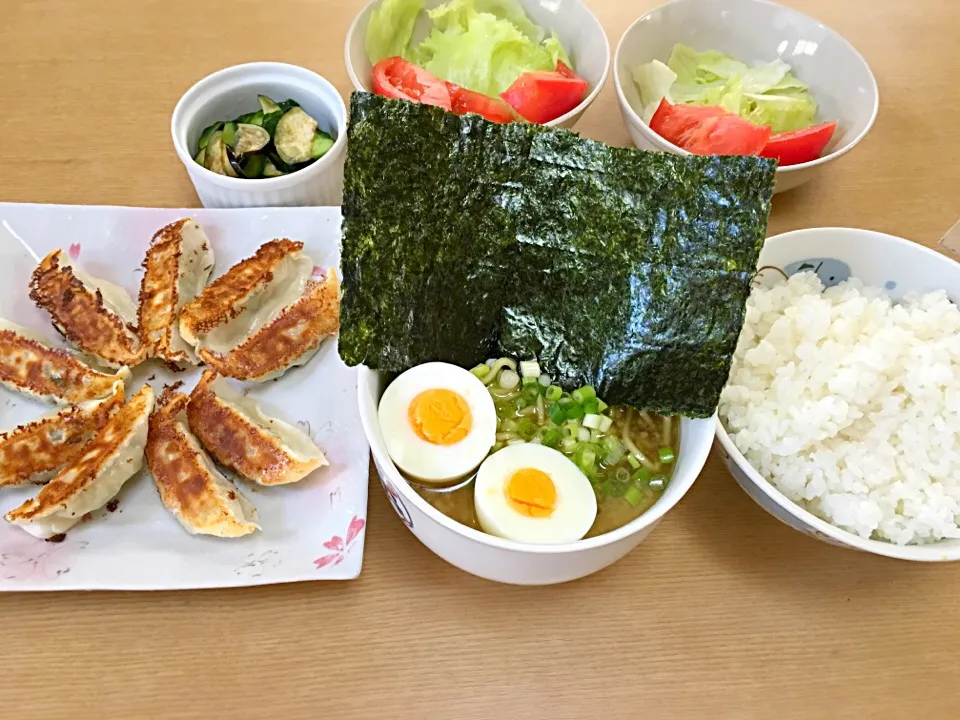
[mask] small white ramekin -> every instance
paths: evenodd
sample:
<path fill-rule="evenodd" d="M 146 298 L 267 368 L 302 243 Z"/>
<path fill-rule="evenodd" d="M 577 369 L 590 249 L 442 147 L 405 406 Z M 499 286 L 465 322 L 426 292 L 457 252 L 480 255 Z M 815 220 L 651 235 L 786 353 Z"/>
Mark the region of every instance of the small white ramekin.
<path fill-rule="evenodd" d="M 171 130 L 174 147 L 189 174 L 203 207 L 214 208 L 340 205 L 342 196 L 344 155 L 346 146 L 347 112 L 342 98 L 331 83 L 316 73 L 294 65 L 272 62 L 256 62 L 229 67 L 205 77 L 190 88 L 179 100 L 172 115 Z M 323 157 L 302 170 L 276 178 L 247 179 L 227 177 L 208 170 L 193 160 L 199 136 L 206 127 L 219 120 L 224 120 L 257 110 L 257 94 L 267 95 L 278 102 L 291 97 L 317 120 L 320 128 L 335 137 L 335 144 Z"/>

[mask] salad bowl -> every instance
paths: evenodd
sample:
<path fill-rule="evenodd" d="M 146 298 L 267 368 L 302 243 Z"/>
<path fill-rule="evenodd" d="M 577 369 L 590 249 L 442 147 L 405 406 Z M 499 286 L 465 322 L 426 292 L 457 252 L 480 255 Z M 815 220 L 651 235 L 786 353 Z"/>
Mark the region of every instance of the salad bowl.
<path fill-rule="evenodd" d="M 581 103 L 568 112 L 544 124 L 551 127 L 569 128 L 574 126 L 584 112 L 596 98 L 606 81 L 610 65 L 610 46 L 601 23 L 585 4 L 579 0 L 516 0 L 531 21 L 548 32 L 555 32 L 571 60 L 574 71 L 588 82 L 588 91 Z M 373 92 L 372 68 L 365 49 L 367 30 L 372 15 L 382 0 L 370 0 L 353 21 L 346 35 L 344 54 L 347 73 L 355 89 L 361 91 Z M 421 16 L 414 29 L 413 37 L 415 41 L 423 40 L 429 32 L 429 23 Z M 426 0 L 425 7 L 429 9 L 442 4 L 448 0 Z"/>
<path fill-rule="evenodd" d="M 749 65 L 768 63 L 778 58 L 786 62 L 799 79 L 806 83 L 819 108 L 819 121 L 836 120 L 838 125 L 822 156 L 811 161 L 777 168 L 776 192 L 783 192 L 809 181 L 827 165 L 853 149 L 869 133 L 878 112 L 879 96 L 876 81 L 866 61 L 848 41 L 827 26 L 800 12 L 765 0 L 676 0 L 642 15 L 626 31 L 619 42 L 614 59 L 614 82 L 622 116 L 633 143 L 641 149 L 658 150 L 684 155 L 689 153 L 655 133 L 644 120 L 640 95 L 634 77 L 636 68 L 655 59 L 665 63 L 678 42 L 701 51 L 713 50 L 730 55 Z"/>

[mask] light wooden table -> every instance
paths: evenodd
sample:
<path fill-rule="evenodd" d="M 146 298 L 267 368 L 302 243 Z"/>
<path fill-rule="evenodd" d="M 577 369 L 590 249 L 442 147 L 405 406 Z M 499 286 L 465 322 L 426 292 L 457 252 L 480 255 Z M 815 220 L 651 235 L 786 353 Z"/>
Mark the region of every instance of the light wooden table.
<path fill-rule="evenodd" d="M 558 588 L 514 588 L 481 581 L 450 567 L 421 546 L 394 516 L 377 483 L 372 485 L 365 566 L 360 580 L 234 590 L 148 594 L 7 594 L 0 596 L 0 718 L 384 718 L 542 718 L 550 720 L 636 718 L 957 718 L 960 567 L 910 565 L 829 547 L 781 525 L 748 500 L 713 456 L 691 493 L 640 548 L 600 575 Z M 342 64 L 343 35 L 362 2 L 325 0 L 4 0 L 0 6 L 0 85 L 4 94 L 0 200 L 189 207 L 198 202 L 169 140 L 169 115 L 182 90 L 212 70 L 243 61 L 276 59 L 304 65 L 332 79 L 346 97 L 351 89 Z M 863 226 L 933 244 L 960 214 L 959 52 L 960 4 L 946 0 L 791 0 L 848 37 L 870 62 L 879 82 L 882 108 L 874 129 L 863 144 L 814 183 L 775 200 L 770 233 L 817 225 Z M 628 145 L 611 80 L 578 127 L 585 136 Z M 632 19 L 659 0 L 591 0 L 614 45 Z"/>

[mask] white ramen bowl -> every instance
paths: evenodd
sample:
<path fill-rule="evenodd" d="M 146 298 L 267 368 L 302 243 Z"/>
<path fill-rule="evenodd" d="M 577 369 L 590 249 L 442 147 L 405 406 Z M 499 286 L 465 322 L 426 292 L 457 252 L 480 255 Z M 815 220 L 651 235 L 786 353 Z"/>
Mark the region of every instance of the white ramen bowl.
<path fill-rule="evenodd" d="M 382 485 L 399 517 L 417 538 L 438 556 L 466 572 L 497 582 L 524 585 L 544 585 L 565 582 L 589 575 L 609 566 L 635 547 L 650 533 L 663 516 L 681 500 L 701 471 L 709 453 L 714 434 L 715 418 L 694 420 L 683 418 L 680 427 L 680 445 L 673 474 L 664 493 L 649 510 L 625 526 L 600 536 L 567 544 L 549 545 L 533 545 L 501 539 L 458 523 L 436 509 L 414 491 L 388 456 L 378 421 L 378 405 L 388 378 L 383 374 L 360 366 L 358 384 L 358 396 L 361 421 L 369 443 Z"/>
<path fill-rule="evenodd" d="M 867 285 L 885 288 L 894 299 L 909 293 L 944 289 L 955 302 L 960 300 L 960 264 L 932 250 L 904 239 L 868 230 L 839 228 L 817 228 L 789 232 L 768 239 L 760 256 L 759 267 L 778 267 L 788 275 L 795 273 L 805 264 L 816 270 L 822 282 L 829 286 L 855 276 Z M 727 468 L 744 491 L 769 513 L 792 528 L 831 544 L 899 559 L 931 562 L 960 560 L 960 540 L 950 540 L 932 544 L 900 546 L 892 543 L 864 538 L 836 527 L 795 504 L 756 471 L 737 448 L 719 419 L 716 432 L 718 449 Z"/>
<path fill-rule="evenodd" d="M 171 132 L 175 149 L 189 175 L 203 206 L 217 208 L 339 205 L 341 201 L 346 143 L 347 113 L 343 100 L 332 84 L 318 74 L 298 66 L 273 62 L 256 62 L 229 67 L 203 78 L 186 92 L 175 107 L 171 121 Z M 335 143 L 326 154 L 305 168 L 281 177 L 252 179 L 228 177 L 208 170 L 193 159 L 200 134 L 208 125 L 257 110 L 257 94 L 267 95 L 278 102 L 290 98 L 299 103 L 307 113 L 317 120 L 320 128 L 334 137 Z"/>
<path fill-rule="evenodd" d="M 607 78 L 610 65 L 610 46 L 602 26 L 594 14 L 580 0 L 518 0 L 532 21 L 547 31 L 554 30 L 570 58 L 574 70 L 589 83 L 588 94 L 578 106 L 569 112 L 544 124 L 551 127 L 571 128 L 599 93 Z M 365 51 L 365 39 L 370 17 L 382 0 L 371 0 L 355 18 L 346 35 L 344 52 L 346 69 L 356 91 L 373 92 L 372 67 Z M 430 25 L 426 19 L 420 18 L 414 30 L 414 40 L 419 41 L 427 36 Z M 425 0 L 426 9 L 442 4 L 448 0 Z"/>
<path fill-rule="evenodd" d="M 810 180 L 828 164 L 850 151 L 864 138 L 873 125 L 879 106 L 878 87 L 868 64 L 852 45 L 833 30 L 801 12 L 764 0 L 676 0 L 644 14 L 628 28 L 618 44 L 613 61 L 614 82 L 623 119 L 633 142 L 638 148 L 684 155 L 690 154 L 659 136 L 641 119 L 642 105 L 632 74 L 636 67 L 656 59 L 666 62 L 675 43 L 683 43 L 701 51 L 716 50 L 732 55 L 749 64 L 782 58 L 809 87 L 820 108 L 819 121 L 838 120 L 839 126 L 821 158 L 805 163 L 777 168 L 775 193 L 792 189 Z"/>

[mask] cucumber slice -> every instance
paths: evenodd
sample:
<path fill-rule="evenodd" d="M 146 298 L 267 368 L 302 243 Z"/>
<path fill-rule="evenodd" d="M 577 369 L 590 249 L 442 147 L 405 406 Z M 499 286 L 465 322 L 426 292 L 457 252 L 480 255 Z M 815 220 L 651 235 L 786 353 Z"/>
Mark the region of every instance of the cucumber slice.
<path fill-rule="evenodd" d="M 295 168 L 293 168 L 282 160 L 275 150 L 268 150 L 266 153 L 267 158 L 274 167 L 283 174 L 288 174 L 293 172 Z"/>
<path fill-rule="evenodd" d="M 222 128 L 224 122 L 216 122 L 203 130 L 198 142 L 198 149 L 204 149 L 207 145 L 211 136 Z"/>
<path fill-rule="evenodd" d="M 232 147 L 235 154 L 240 155 L 257 152 L 265 147 L 270 141 L 270 134 L 264 129 L 256 125 L 243 123 L 245 124 L 238 124 Z"/>
<path fill-rule="evenodd" d="M 280 170 L 268 159 L 266 159 L 262 173 L 263 178 L 278 177 L 285 175 L 286 173 Z"/>
<path fill-rule="evenodd" d="M 222 141 L 227 145 L 232 147 L 234 144 L 237 131 L 237 124 L 233 122 L 228 122 L 224 124 L 222 132 Z"/>
<path fill-rule="evenodd" d="M 334 144 L 334 140 L 329 135 L 322 131 L 318 131 L 314 136 L 311 145 L 311 157 L 314 159 L 318 159 L 327 153 L 331 149 Z"/>
<path fill-rule="evenodd" d="M 251 114 L 250 119 L 247 123 L 262 127 L 265 114 L 261 109 L 256 112 Z"/>
<path fill-rule="evenodd" d="M 266 114 L 265 114 L 262 122 L 262 126 L 269 134 L 272 138 L 274 136 L 276 127 L 283 114 L 282 110 Z"/>
<path fill-rule="evenodd" d="M 204 165 L 205 153 L 205 148 L 201 148 L 194 157 L 194 159 L 199 165 Z"/>
<path fill-rule="evenodd" d="M 261 110 L 265 115 L 279 111 L 280 111 L 279 105 L 266 95 L 258 95 L 257 97 Z"/>
<path fill-rule="evenodd" d="M 285 113 L 291 109 L 296 107 L 300 107 L 296 101 L 292 99 L 287 99 L 277 104 L 280 110 Z"/>
<path fill-rule="evenodd" d="M 249 123 L 255 114 L 251 112 L 240 116 L 232 121 L 237 124 Z"/>
<path fill-rule="evenodd" d="M 265 166 L 268 161 L 262 154 L 253 154 L 246 158 L 241 165 L 243 176 L 249 178 L 261 178 L 264 174 Z"/>
<path fill-rule="evenodd" d="M 313 140 L 318 128 L 318 122 L 299 107 L 295 107 L 289 110 L 282 116 L 277 124 L 274 137 L 274 144 L 281 159 L 290 165 L 306 162 L 313 159 L 311 152 Z"/>

